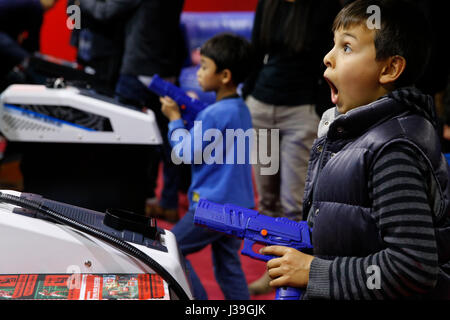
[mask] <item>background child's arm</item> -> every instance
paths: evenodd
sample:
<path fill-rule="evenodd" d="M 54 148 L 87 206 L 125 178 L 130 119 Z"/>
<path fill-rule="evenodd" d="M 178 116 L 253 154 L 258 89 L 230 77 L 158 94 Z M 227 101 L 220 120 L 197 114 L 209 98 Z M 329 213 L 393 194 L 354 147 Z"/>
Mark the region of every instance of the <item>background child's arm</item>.
<path fill-rule="evenodd" d="M 200 164 L 209 163 L 208 159 L 204 159 L 204 151 L 206 147 L 213 149 L 217 144 L 217 151 L 221 152 L 223 147 L 222 130 L 223 123 L 219 125 L 220 122 L 215 119 L 213 114 L 209 113 L 199 113 L 194 122 L 195 125 L 189 130 L 186 129 L 179 112 L 177 113 L 174 105 L 166 105 L 168 109 L 162 110 L 171 121 L 169 125 L 168 139 L 173 149 L 172 152 L 172 157 L 178 158 L 177 160 L 173 159 L 176 163 L 181 161 L 186 164 Z M 218 133 L 218 138 L 213 134 Z"/>

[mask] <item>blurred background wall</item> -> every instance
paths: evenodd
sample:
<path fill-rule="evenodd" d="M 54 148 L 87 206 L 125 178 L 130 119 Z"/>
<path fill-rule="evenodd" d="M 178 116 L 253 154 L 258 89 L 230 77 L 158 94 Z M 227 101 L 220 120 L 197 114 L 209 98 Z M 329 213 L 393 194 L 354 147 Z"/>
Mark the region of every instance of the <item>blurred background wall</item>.
<path fill-rule="evenodd" d="M 45 54 L 72 61 L 75 61 L 76 50 L 69 45 L 70 31 L 66 26 L 67 15 L 66 14 L 66 0 L 60 0 L 53 9 L 46 13 L 41 33 L 41 52 Z M 217 12 L 240 11 L 254 11 L 258 0 L 185 0 L 184 12 Z"/>

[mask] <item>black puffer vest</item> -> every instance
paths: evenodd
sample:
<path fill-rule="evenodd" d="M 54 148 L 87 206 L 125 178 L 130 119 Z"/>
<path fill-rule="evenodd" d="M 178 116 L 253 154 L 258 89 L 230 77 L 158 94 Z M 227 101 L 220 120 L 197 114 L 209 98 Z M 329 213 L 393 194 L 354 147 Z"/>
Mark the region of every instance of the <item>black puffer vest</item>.
<path fill-rule="evenodd" d="M 303 212 L 309 213 L 308 221 L 313 224 L 313 236 L 314 255 L 328 259 L 338 256 L 351 256 L 364 257 L 386 248 L 376 224 L 371 214 L 372 208 L 368 187 L 369 175 L 372 166 L 383 149 L 394 143 L 406 143 L 415 149 L 426 159 L 430 171 L 434 177 L 440 197 L 440 208 L 434 212 L 434 222 L 438 247 L 440 270 L 437 287 L 430 295 L 434 297 L 450 297 L 450 171 L 447 162 L 442 154 L 436 130 L 430 121 L 391 97 L 384 97 L 368 105 L 352 110 L 338 117 L 332 122 L 326 135 L 317 139 L 312 149 L 306 184 Z"/>

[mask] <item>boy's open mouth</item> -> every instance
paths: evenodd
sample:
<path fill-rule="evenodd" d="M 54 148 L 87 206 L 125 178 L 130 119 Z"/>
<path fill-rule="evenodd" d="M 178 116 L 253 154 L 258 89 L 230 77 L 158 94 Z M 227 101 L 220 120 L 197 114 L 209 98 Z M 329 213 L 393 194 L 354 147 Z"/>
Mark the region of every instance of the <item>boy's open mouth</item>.
<path fill-rule="evenodd" d="M 331 100 L 333 104 L 337 104 L 338 100 L 338 90 L 336 86 L 326 77 L 324 77 L 328 84 L 329 84 L 331 91 Z"/>

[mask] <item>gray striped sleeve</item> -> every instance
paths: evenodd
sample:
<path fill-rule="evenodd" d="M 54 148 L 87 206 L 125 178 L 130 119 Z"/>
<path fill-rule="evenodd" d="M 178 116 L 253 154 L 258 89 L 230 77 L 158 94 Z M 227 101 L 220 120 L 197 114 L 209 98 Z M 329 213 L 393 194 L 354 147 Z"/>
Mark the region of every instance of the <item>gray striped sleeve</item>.
<path fill-rule="evenodd" d="M 413 297 L 424 293 L 433 288 L 437 282 L 438 264 L 437 248 L 433 225 L 432 210 L 433 197 L 430 193 L 432 188 L 428 185 L 428 171 L 424 161 L 419 154 L 410 147 L 402 145 L 388 147 L 375 163 L 369 184 L 373 205 L 373 216 L 379 228 L 381 237 L 387 248 L 367 257 L 340 257 L 331 261 L 327 261 L 315 258 L 311 266 L 310 279 L 307 289 L 307 298 L 356 299 L 389 299 L 403 297 Z"/>

